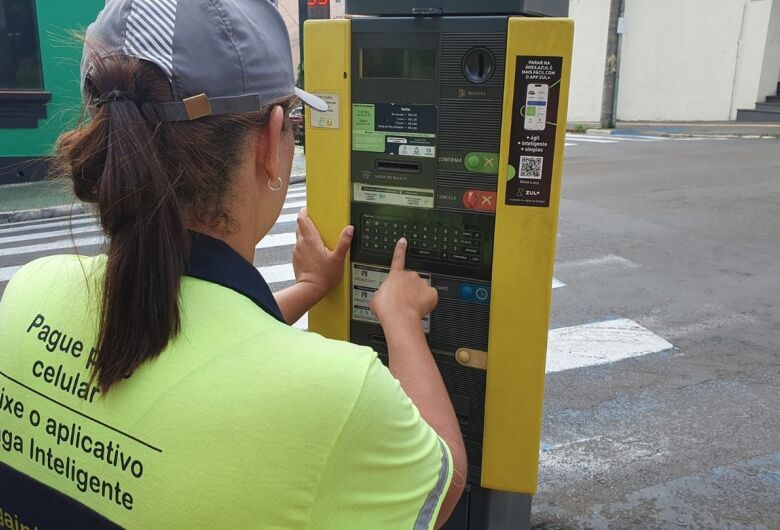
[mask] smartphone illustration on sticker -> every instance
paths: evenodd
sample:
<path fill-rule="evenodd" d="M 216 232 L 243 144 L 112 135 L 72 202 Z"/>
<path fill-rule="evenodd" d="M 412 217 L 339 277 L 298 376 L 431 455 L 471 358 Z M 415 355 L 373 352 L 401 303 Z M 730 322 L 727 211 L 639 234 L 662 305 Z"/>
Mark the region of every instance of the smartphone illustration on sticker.
<path fill-rule="evenodd" d="M 524 128 L 527 130 L 544 130 L 546 126 L 546 116 L 549 87 L 547 84 L 530 84 L 527 89 Z"/>

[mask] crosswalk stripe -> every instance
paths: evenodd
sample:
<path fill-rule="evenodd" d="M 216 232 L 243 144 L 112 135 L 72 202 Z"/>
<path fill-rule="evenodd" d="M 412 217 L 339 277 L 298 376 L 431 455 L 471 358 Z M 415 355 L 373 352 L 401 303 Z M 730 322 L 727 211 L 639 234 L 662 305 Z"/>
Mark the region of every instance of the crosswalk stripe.
<path fill-rule="evenodd" d="M 276 224 L 283 224 L 287 223 L 294 222 L 297 220 L 298 215 L 297 213 L 293 213 L 291 214 L 284 214 L 280 215 L 278 219 Z"/>
<path fill-rule="evenodd" d="M 291 263 L 277 265 L 260 267 L 257 268 L 265 280 L 269 284 L 280 283 L 295 280 L 294 270 Z"/>
<path fill-rule="evenodd" d="M 105 241 L 101 235 L 100 237 L 77 238 L 73 240 L 69 239 L 65 239 L 57 241 L 19 247 L 0 248 L 0 257 L 4 256 L 19 255 L 71 248 L 75 245 L 75 249 L 103 244 Z M 256 247 L 257 249 L 277 247 L 291 245 L 295 244 L 295 232 L 284 232 L 286 233 L 273 234 L 267 235 Z"/>
<path fill-rule="evenodd" d="M 290 245 L 294 245 L 296 241 L 296 236 L 294 232 L 283 232 L 285 233 L 271 234 L 264 237 L 256 247 L 258 249 L 277 247 Z"/>
<path fill-rule="evenodd" d="M 293 324 L 295 328 L 303 330 L 307 330 L 308 328 L 308 313 L 305 313 L 298 321 Z"/>
<path fill-rule="evenodd" d="M 283 209 L 298 208 L 300 208 L 306 206 L 306 201 L 304 200 L 305 201 L 301 201 L 285 202 L 283 208 Z"/>
<path fill-rule="evenodd" d="M 95 225 L 90 226 L 71 228 L 60 230 L 19 235 L 14 236 L 0 237 L 0 245 L 19 242 L 65 236 L 69 237 L 72 235 L 82 234 L 94 232 L 99 232 L 100 228 Z"/>
<path fill-rule="evenodd" d="M 298 192 L 292 192 L 287 194 L 286 198 L 288 199 L 304 197 L 306 196 L 306 194 L 305 189 L 304 191 Z"/>
<path fill-rule="evenodd" d="M 74 219 L 72 221 L 66 218 L 57 221 L 47 220 L 48 222 L 36 224 L 19 226 L 17 223 L 11 223 L 0 225 L 0 233 L 6 234 L 43 229 L 57 228 L 71 226 L 79 226 L 87 224 L 95 224 L 97 227 L 96 219 L 90 215 L 82 218 Z"/>
<path fill-rule="evenodd" d="M 548 346 L 546 366 L 546 372 L 551 373 L 583 367 L 600 365 L 671 349 L 674 345 L 630 319 L 621 318 L 611 320 L 576 326 L 553 329 L 548 333 Z"/>
<path fill-rule="evenodd" d="M 9 281 L 15 272 L 21 268 L 21 266 L 13 266 L 11 267 L 0 268 L 0 283 Z"/>
<path fill-rule="evenodd" d="M 79 238 L 73 240 L 69 239 L 65 239 L 53 242 L 18 247 L 4 248 L 0 249 L 0 256 L 6 256 L 28 254 L 53 250 L 59 250 L 73 247 L 75 243 L 75 248 L 99 245 L 105 242 L 102 236 L 100 237 Z"/>

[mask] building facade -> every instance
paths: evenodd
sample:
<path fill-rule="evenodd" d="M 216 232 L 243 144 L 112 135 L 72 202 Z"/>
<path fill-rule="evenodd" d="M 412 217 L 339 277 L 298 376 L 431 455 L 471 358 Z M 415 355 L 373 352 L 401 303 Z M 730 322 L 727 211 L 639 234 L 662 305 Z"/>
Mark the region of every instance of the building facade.
<path fill-rule="evenodd" d="M 82 49 L 78 36 L 95 17 L 104 4 L 103 0 L 79 0 L 75 2 L 64 2 L 60 0 L 0 0 L 0 184 L 42 179 L 47 170 L 45 157 L 52 154 L 54 143 L 61 132 L 78 120 L 81 104 L 78 75 Z"/>
<path fill-rule="evenodd" d="M 619 55 L 616 117 L 623 121 L 718 121 L 735 120 L 740 109 L 753 109 L 768 98 L 776 97 L 780 78 L 780 0 L 624 0 L 624 22 Z M 570 0 L 569 12 L 576 24 L 569 117 L 573 122 L 598 122 L 601 112 L 609 17 L 610 0 Z M 289 22 L 294 57 L 298 58 L 297 0 L 279 0 L 280 9 Z M 332 18 L 344 17 L 344 0 L 330 0 Z M 778 114 L 769 119 L 780 121 Z"/>
<path fill-rule="evenodd" d="M 624 17 L 619 56 L 616 117 L 620 121 L 724 121 L 737 119 L 740 109 L 749 110 L 777 94 L 780 77 L 780 0 L 625 0 Z M 570 0 L 570 15 L 576 22 L 569 117 L 572 122 L 598 122 L 601 110 L 610 0 Z M 765 116 L 771 121 L 780 121 L 780 114 Z M 757 121 L 761 115 L 746 116 Z"/>

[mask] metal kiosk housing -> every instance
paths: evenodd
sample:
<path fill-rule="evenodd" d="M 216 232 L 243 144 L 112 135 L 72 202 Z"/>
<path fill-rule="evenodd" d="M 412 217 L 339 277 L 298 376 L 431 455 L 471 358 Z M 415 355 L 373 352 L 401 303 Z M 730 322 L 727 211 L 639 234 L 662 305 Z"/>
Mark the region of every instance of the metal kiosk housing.
<path fill-rule="evenodd" d="M 331 108 L 324 113 L 306 111 L 308 210 L 328 245 L 334 245 L 345 224 L 357 227 L 341 285 L 309 313 L 309 329 L 328 337 L 372 346 L 386 362 L 387 352 L 383 333 L 367 306 L 389 265 L 394 242 L 403 234 L 410 242 L 406 266 L 423 274 L 439 292 L 439 305 L 424 323 L 431 349 L 444 379 L 463 432 L 469 462 L 466 492 L 445 529 L 515 529 L 529 527 L 532 496 L 536 490 L 547 341 L 573 35 L 572 20 L 538 15 L 567 15 L 565 2 L 498 1 L 476 3 L 465 0 L 431 2 L 356 0 L 346 2 L 351 19 L 307 21 L 305 28 L 306 89 L 324 98 Z"/>

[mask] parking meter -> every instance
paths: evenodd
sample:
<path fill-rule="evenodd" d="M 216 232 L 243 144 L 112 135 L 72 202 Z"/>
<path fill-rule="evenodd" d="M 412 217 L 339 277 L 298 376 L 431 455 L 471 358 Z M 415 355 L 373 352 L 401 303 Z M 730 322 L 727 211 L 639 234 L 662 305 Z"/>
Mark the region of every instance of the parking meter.
<path fill-rule="evenodd" d="M 305 87 L 329 103 L 327 112 L 306 111 L 308 210 L 328 245 L 334 246 L 343 227 L 351 223 L 356 229 L 342 284 L 309 313 L 309 329 L 327 336 L 373 347 L 386 362 L 386 340 L 368 303 L 387 274 L 396 240 L 403 235 L 409 241 L 406 268 L 417 271 L 439 292 L 439 305 L 423 323 L 429 345 L 443 378 L 461 426 L 469 463 L 466 492 L 446 529 L 521 528 L 529 523 L 531 498 L 536 488 L 547 339 L 574 25 L 570 19 L 530 16 L 523 0 L 478 3 L 462 0 L 433 2 L 354 0 L 346 6 L 351 19 L 310 21 L 305 24 Z"/>

